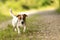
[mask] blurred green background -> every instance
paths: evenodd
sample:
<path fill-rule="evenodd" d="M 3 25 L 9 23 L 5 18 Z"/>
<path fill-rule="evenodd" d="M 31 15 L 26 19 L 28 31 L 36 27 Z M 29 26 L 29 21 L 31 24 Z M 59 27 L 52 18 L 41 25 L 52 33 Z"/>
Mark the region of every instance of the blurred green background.
<path fill-rule="evenodd" d="M 57 9 L 58 13 L 60 9 L 59 4 L 59 0 L 0 0 L 0 21 L 2 21 L 6 20 L 10 18 L 9 9 L 12 8 L 14 13 L 16 14 L 16 12 L 27 11 L 27 10 L 36 9 L 36 10 L 43 9 L 48 9 L 46 8 L 51 9 L 52 8 Z M 7 16 L 8 16 L 8 17 L 7 18 Z"/>

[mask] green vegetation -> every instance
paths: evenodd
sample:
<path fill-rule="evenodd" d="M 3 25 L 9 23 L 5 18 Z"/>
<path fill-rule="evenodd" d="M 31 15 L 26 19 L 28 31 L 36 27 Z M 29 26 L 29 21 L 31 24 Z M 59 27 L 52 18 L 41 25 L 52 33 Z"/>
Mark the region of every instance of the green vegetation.
<path fill-rule="evenodd" d="M 10 19 L 8 18 L 12 19 L 11 18 L 10 16 L 6 16 L 0 13 L 0 23 L 6 21 Z"/>
<path fill-rule="evenodd" d="M 25 11 L 33 9 L 40 9 L 45 8 L 46 10 L 47 6 L 49 8 L 57 8 L 58 2 L 58 0 L 0 0 L 0 14 L 1 15 L 0 17 L 0 19 L 0 20 L 5 21 L 3 20 L 8 19 L 9 16 L 9 20 L 10 19 L 9 15 L 10 17 L 9 10 L 11 8 L 15 11 L 12 11 L 16 14 L 18 12 Z M 1 17 L 2 17 L 3 15 L 3 17 L 2 19 Z M 6 16 L 7 16 L 7 17 L 6 17 Z"/>
<path fill-rule="evenodd" d="M 60 7 L 55 10 L 60 14 Z"/>
<path fill-rule="evenodd" d="M 56 10 L 60 15 L 60 0 L 58 2 L 58 8 Z"/>

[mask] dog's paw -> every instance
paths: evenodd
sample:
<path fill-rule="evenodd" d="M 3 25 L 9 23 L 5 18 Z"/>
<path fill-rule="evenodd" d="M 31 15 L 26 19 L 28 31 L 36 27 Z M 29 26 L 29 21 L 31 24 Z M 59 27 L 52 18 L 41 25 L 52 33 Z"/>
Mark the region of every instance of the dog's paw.
<path fill-rule="evenodd" d="M 14 31 L 17 31 L 17 29 L 14 29 Z"/>
<path fill-rule="evenodd" d="M 19 34 L 22 32 L 18 31 L 18 35 Z"/>

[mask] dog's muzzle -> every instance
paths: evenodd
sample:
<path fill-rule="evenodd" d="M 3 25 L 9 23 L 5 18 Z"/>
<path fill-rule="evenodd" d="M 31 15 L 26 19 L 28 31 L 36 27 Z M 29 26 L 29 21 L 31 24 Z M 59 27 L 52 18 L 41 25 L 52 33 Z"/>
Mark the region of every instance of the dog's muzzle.
<path fill-rule="evenodd" d="M 20 22 L 23 24 L 24 24 L 24 21 Z"/>

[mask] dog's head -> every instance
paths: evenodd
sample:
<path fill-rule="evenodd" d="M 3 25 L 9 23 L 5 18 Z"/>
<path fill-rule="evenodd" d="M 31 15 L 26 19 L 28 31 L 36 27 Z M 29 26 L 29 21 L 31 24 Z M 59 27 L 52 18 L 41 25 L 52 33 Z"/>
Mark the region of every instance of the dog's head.
<path fill-rule="evenodd" d="M 18 19 L 20 20 L 21 24 L 24 24 L 25 21 L 27 16 L 26 14 L 21 14 L 23 15 L 18 14 L 20 15 L 17 15 Z"/>

